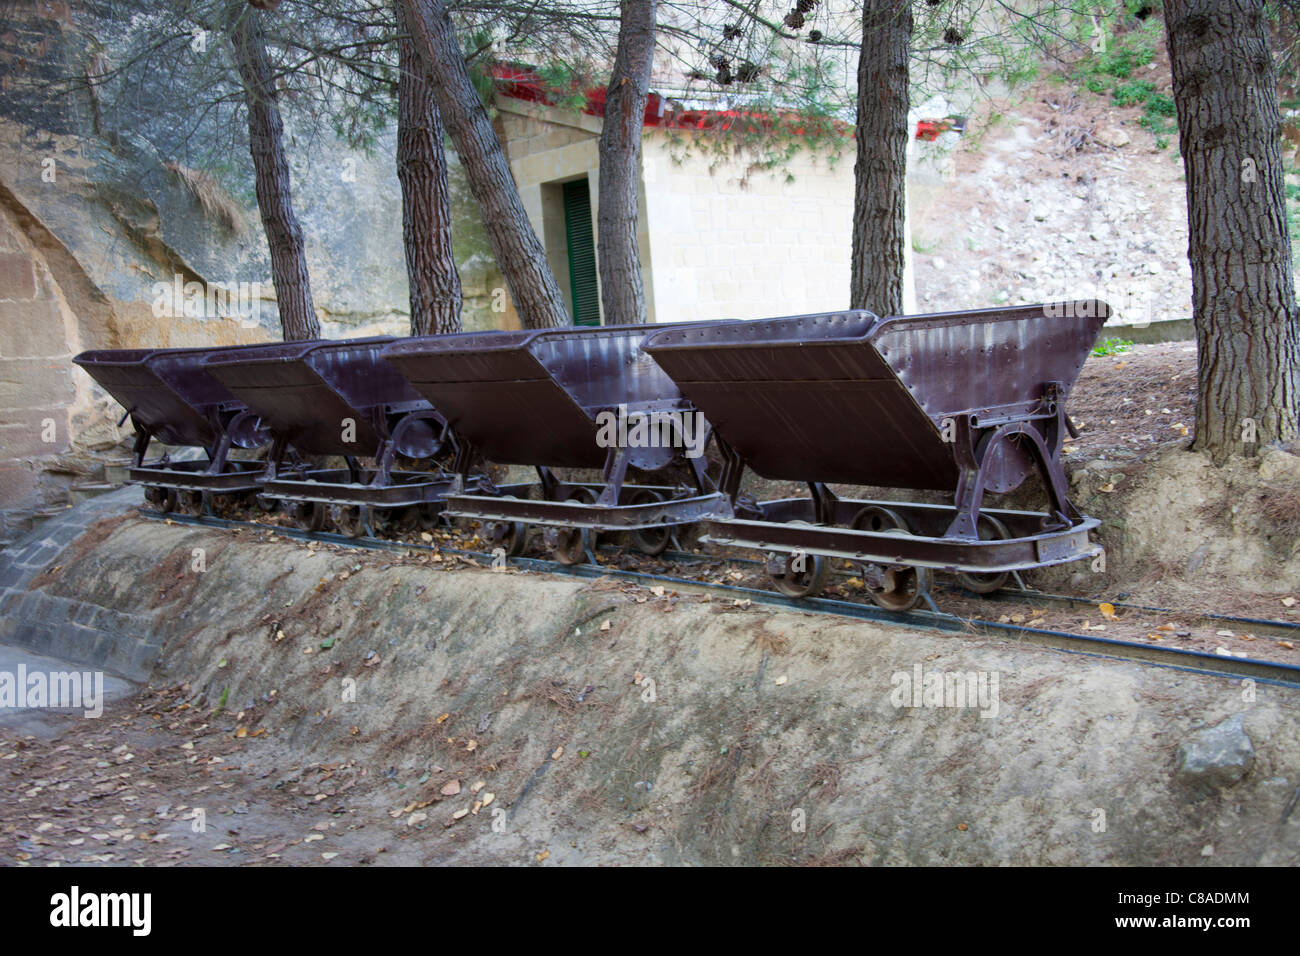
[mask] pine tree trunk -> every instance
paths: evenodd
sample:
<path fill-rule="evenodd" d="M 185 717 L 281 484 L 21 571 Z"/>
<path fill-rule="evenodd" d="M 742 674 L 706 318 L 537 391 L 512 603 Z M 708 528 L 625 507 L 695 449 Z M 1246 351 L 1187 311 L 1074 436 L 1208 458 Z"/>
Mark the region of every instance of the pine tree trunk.
<path fill-rule="evenodd" d="M 646 323 L 647 317 L 637 235 L 642 132 L 655 46 L 655 21 L 657 0 L 622 0 L 617 54 L 607 94 L 603 126 L 599 144 L 598 262 L 605 325 Z"/>
<path fill-rule="evenodd" d="M 1300 350 L 1285 203 L 1276 81 L 1261 0 L 1165 0 L 1164 9 L 1187 190 L 1194 318 L 1198 345 L 1198 405 L 1194 446 L 1220 461 L 1232 454 L 1253 454 L 1264 443 L 1300 438 Z"/>
<path fill-rule="evenodd" d="M 424 62 L 441 117 L 455 145 L 473 193 L 480 206 L 482 217 L 496 260 L 505 277 L 521 320 L 526 328 L 558 327 L 570 324 L 563 296 L 549 267 L 544 249 L 527 217 L 503 149 L 471 79 L 453 27 L 442 0 L 398 0 L 416 50 Z"/>
<path fill-rule="evenodd" d="M 900 314 L 903 309 L 903 285 L 905 258 L 906 154 L 908 141 L 909 59 L 913 22 L 909 0 L 864 0 L 863 31 L 858 71 L 854 213 L 851 270 L 851 308 L 870 310 L 882 316 Z"/>
<path fill-rule="evenodd" d="M 255 172 L 256 197 L 267 241 L 283 336 L 286 341 L 320 338 L 321 333 L 313 302 L 305 257 L 304 236 L 292 207 L 289 168 L 283 145 L 284 129 L 278 108 L 272 65 L 267 52 L 259 11 L 249 8 L 240 0 L 227 5 L 227 16 L 236 63 L 241 77 L 248 114 L 250 150 Z"/>
<path fill-rule="evenodd" d="M 403 237 L 409 285 L 411 335 L 441 334 L 461 331 L 462 288 L 452 246 L 450 193 L 441 119 L 420 58 L 407 37 L 399 40 L 397 170 L 403 197 Z"/>

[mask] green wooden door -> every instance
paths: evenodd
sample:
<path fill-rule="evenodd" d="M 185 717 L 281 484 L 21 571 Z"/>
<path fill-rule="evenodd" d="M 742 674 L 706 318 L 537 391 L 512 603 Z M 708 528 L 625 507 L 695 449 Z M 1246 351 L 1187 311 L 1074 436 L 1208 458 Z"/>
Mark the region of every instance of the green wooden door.
<path fill-rule="evenodd" d="M 600 326 L 600 310 L 595 251 L 588 180 L 584 178 L 562 185 L 574 325 Z"/>

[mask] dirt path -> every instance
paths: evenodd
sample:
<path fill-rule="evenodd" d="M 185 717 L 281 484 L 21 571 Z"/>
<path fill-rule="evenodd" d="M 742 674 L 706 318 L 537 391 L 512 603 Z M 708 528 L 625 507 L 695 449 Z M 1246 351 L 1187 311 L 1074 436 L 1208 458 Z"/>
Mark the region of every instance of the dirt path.
<path fill-rule="evenodd" d="M 345 763 L 280 766 L 237 737 L 233 714 L 213 714 L 185 703 L 185 687 L 143 688 L 134 696 L 110 704 L 101 719 L 89 720 L 66 714 L 48 715 L 41 735 L 16 732 L 11 718 L 0 722 L 0 767 L 4 767 L 5 797 L 0 804 L 0 864 L 239 865 L 370 864 L 386 854 L 384 862 L 411 865 L 436 861 L 436 852 L 421 844 L 414 829 L 397 825 L 380 807 L 390 805 L 389 786 Z"/>

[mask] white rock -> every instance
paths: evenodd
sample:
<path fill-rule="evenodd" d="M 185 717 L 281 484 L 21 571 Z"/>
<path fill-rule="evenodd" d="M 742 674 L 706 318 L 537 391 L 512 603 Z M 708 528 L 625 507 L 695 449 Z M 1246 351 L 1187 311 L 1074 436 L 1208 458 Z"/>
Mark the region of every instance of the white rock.
<path fill-rule="evenodd" d="M 1128 134 L 1121 127 L 1105 125 L 1098 128 L 1094 134 L 1094 138 L 1103 145 L 1112 148 L 1120 148 L 1129 144 L 1131 140 Z"/>

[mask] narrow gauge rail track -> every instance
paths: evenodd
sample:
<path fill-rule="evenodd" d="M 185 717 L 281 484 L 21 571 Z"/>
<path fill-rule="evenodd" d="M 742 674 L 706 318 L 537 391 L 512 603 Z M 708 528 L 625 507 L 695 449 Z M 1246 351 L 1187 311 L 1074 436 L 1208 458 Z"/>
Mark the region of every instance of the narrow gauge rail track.
<path fill-rule="evenodd" d="M 933 610 L 890 612 L 870 604 L 827 598 L 793 599 L 771 591 L 608 567 L 589 563 L 566 565 L 553 560 L 514 556 L 506 562 L 521 569 L 593 579 L 607 576 L 649 586 L 669 586 L 682 591 L 703 591 L 755 604 L 930 631 L 976 636 L 983 635 L 1079 655 L 1124 660 L 1163 668 L 1300 689 L 1300 666 L 1250 658 L 1226 657 L 1193 650 L 1159 646 L 977 618 L 967 618 Z M 140 508 L 140 514 L 147 519 L 199 527 L 254 530 L 296 540 L 311 541 L 371 551 L 445 553 L 491 561 L 492 554 L 448 546 L 319 532 L 206 515 L 196 516 Z M 1015 589 L 994 600 L 1083 607 L 1095 606 L 1095 602 L 1080 598 Z M 1300 627 L 1293 623 L 1197 613 L 1197 617 L 1261 630 L 1274 629 L 1294 635 Z M 1117 608 L 1176 616 L 1179 611 L 1133 604 L 1113 604 Z M 664 554 L 694 564 L 704 563 L 697 554 Z"/>
<path fill-rule="evenodd" d="M 1195 626 L 1231 627 L 1235 630 L 1300 642 L 1300 623 L 1197 611 L 1184 611 L 1158 606 L 1111 600 L 1106 601 L 1118 612 L 1145 615 L 1167 619 L 1175 618 Z M 995 592 L 975 594 L 952 582 L 936 581 L 932 587 L 935 592 L 972 597 L 990 604 L 1024 605 L 1035 609 L 1096 610 L 1103 599 L 1050 593 L 1025 587 L 1004 587 Z M 657 557 L 661 560 L 677 565 L 721 564 L 763 566 L 763 561 L 731 555 L 704 556 L 682 551 L 667 550 Z M 856 572 L 836 569 L 832 576 L 843 578 L 853 577 Z"/>

